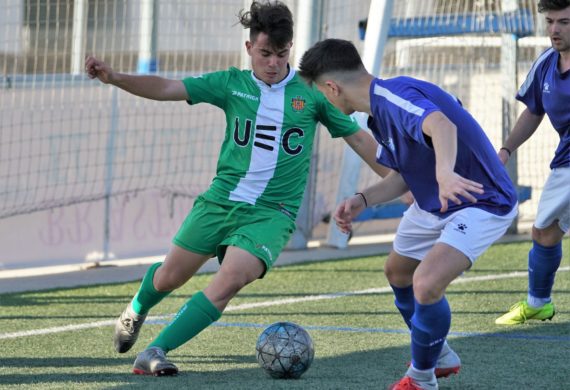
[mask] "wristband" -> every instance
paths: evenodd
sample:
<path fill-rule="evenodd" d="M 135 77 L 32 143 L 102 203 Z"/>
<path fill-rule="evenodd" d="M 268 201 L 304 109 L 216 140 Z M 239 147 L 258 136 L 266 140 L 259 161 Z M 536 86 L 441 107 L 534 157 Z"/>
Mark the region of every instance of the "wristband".
<path fill-rule="evenodd" d="M 368 208 L 368 204 L 366 199 L 363 193 L 361 192 L 356 192 L 355 195 L 360 195 L 362 198 L 364 202 L 366 208 L 367 206 Z"/>
<path fill-rule="evenodd" d="M 511 150 L 505 147 L 501 147 L 500 150 L 504 150 L 508 153 L 509 157 L 510 157 L 512 153 Z"/>

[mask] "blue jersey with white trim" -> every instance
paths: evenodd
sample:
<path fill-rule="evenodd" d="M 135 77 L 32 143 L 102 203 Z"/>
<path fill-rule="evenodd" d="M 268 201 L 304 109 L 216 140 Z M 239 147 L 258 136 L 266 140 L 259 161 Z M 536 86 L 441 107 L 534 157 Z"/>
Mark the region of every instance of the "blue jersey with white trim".
<path fill-rule="evenodd" d="M 534 63 L 524 82 L 516 95 L 516 99 L 524 103 L 531 112 L 536 115 L 547 114 L 554 128 L 559 133 L 560 141 L 550 165 L 550 169 L 570 166 L 570 69 L 562 74 L 558 68 L 560 54 L 552 48 L 545 51 Z"/>
<path fill-rule="evenodd" d="M 377 157 L 377 162 L 399 172 L 407 184 L 420 208 L 433 214 L 442 217 L 466 207 L 476 207 L 497 215 L 504 215 L 511 211 L 517 200 L 515 189 L 493 146 L 478 123 L 462 106 L 460 101 L 452 95 L 433 84 L 408 77 L 399 77 L 391 79 L 374 79 L 370 85 L 371 116 L 368 121 L 369 126 L 380 145 Z M 435 172 L 435 154 L 431 140 L 422 130 L 423 121 L 431 112 L 440 111 L 457 126 L 457 157 L 454 171 L 465 178 L 481 183 L 484 190 L 483 194 L 471 194 L 478 200 L 474 204 L 459 196 L 463 203 L 459 205 L 449 201 L 447 213 L 440 213 L 441 206 L 438 195 L 439 188 Z"/>

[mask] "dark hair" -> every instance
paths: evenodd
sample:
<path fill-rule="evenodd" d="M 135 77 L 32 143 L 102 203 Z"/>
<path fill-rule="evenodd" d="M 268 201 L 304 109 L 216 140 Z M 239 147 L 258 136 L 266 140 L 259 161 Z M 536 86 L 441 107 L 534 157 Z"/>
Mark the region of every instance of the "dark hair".
<path fill-rule="evenodd" d="M 355 46 L 349 41 L 338 39 L 327 39 L 317 43 L 304 54 L 301 59 L 299 69 L 299 74 L 309 82 L 314 82 L 322 75 L 329 72 L 348 71 L 356 71 L 364 69 L 361 58 Z"/>
<path fill-rule="evenodd" d="M 538 3 L 538 11 L 541 13 L 545 11 L 557 11 L 562 10 L 568 7 L 570 7 L 570 0 L 540 0 Z"/>
<path fill-rule="evenodd" d="M 253 1 L 249 11 L 241 10 L 238 15 L 239 23 L 245 28 L 250 28 L 250 40 L 253 41 L 257 38 L 258 34 L 262 32 L 268 35 L 269 44 L 275 48 L 280 49 L 286 46 L 293 38 L 293 17 L 291 12 L 287 6 L 281 2 L 277 1 L 271 2 L 269 1 L 265 2 Z"/>

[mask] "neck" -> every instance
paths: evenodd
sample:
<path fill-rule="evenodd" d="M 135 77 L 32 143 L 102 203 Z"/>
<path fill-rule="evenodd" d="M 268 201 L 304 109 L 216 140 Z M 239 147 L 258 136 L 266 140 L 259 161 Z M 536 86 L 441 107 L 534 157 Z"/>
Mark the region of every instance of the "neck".
<path fill-rule="evenodd" d="M 570 51 L 563 51 L 558 53 L 560 54 L 558 66 L 559 68 L 559 71 L 562 73 L 567 71 L 570 70 Z"/>
<path fill-rule="evenodd" d="M 370 95 L 369 91 L 371 82 L 374 78 L 370 73 L 366 73 L 349 86 L 346 91 L 351 106 L 355 111 L 367 113 L 371 116 L 370 101 Z"/>

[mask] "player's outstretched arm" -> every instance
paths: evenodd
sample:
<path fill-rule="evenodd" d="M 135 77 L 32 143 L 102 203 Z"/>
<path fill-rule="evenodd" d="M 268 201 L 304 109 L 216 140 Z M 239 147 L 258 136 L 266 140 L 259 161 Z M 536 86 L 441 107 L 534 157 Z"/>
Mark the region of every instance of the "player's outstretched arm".
<path fill-rule="evenodd" d="M 387 202 L 396 198 L 408 191 L 408 188 L 400 174 L 390 169 L 390 173 L 378 183 L 369 187 L 363 191 L 348 198 L 338 205 L 334 215 L 334 220 L 341 231 L 347 233 L 352 230 L 352 220 L 362 212 L 366 207 Z"/>
<path fill-rule="evenodd" d="M 469 201 L 474 203 L 478 200 L 471 193 L 477 193 L 481 194 L 484 192 L 482 184 L 465 178 L 454 172 L 454 170 L 457 154 L 457 128 L 442 112 L 437 111 L 428 115 L 424 120 L 422 129 L 425 134 L 431 137 L 434 148 L 436 163 L 436 177 L 439 187 L 439 198 L 441 205 L 440 212 L 446 212 L 448 208 L 448 199 L 458 205 L 462 203 L 461 199 L 458 196 L 460 195 Z"/>
<path fill-rule="evenodd" d="M 386 177 L 391 171 L 391 169 L 378 163 L 376 159 L 376 154 L 379 146 L 376 140 L 366 131 L 361 129 L 360 131 L 350 136 L 344 138 L 347 143 L 367 164 L 375 173 L 382 177 Z M 414 198 L 410 191 L 408 191 L 402 195 L 400 199 L 405 205 L 410 205 L 414 202 Z"/>
<path fill-rule="evenodd" d="M 376 155 L 378 148 L 378 142 L 366 131 L 361 129 L 356 133 L 344 138 L 345 142 L 365 161 L 370 168 L 380 176 L 384 178 L 392 170 L 380 164 L 376 160 Z"/>
<path fill-rule="evenodd" d="M 172 80 L 156 76 L 148 75 L 132 75 L 116 72 L 104 62 L 92 56 L 87 56 L 85 62 L 85 69 L 88 77 L 92 79 L 96 78 L 104 83 L 116 86 L 132 94 L 146 98 L 156 100 L 166 101 L 189 100 L 189 97 L 182 81 L 178 80 Z"/>
<path fill-rule="evenodd" d="M 510 156 L 510 153 L 512 153 L 532 136 L 537 129 L 545 115 L 534 115 L 527 107 L 518 118 L 512 130 L 498 153 L 499 158 L 505 165 Z"/>

